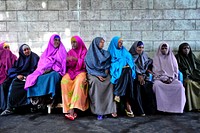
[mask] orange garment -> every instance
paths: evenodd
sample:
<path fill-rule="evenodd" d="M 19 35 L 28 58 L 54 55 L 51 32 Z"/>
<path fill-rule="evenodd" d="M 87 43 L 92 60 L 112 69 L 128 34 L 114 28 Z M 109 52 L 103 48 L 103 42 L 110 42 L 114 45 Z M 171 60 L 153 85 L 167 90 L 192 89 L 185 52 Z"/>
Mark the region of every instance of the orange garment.
<path fill-rule="evenodd" d="M 86 84 L 84 84 L 84 82 L 86 79 L 86 72 L 82 72 L 76 76 L 74 80 L 71 80 L 69 75 L 67 72 L 64 76 L 61 81 L 62 96 L 63 112 L 64 113 L 68 113 L 69 110 L 75 108 L 79 109 L 80 110 L 84 111 L 89 108 L 88 95 L 88 85 Z"/>

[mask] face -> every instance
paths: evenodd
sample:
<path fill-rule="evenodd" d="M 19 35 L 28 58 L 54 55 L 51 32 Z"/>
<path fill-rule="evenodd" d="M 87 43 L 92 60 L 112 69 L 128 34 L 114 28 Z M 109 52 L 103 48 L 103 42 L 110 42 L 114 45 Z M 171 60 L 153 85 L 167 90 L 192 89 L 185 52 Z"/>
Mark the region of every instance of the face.
<path fill-rule="evenodd" d="M 54 38 L 54 46 L 55 48 L 59 47 L 60 43 L 60 39 L 58 38 Z"/>
<path fill-rule="evenodd" d="M 188 46 L 184 46 L 182 50 L 183 54 L 188 55 L 190 51 L 190 47 Z"/>
<path fill-rule="evenodd" d="M 25 48 L 23 51 L 23 53 L 26 55 L 24 56 L 28 56 L 32 53 L 31 52 L 30 48 Z"/>
<path fill-rule="evenodd" d="M 99 48 L 102 49 L 103 49 L 104 45 L 104 42 L 106 42 L 102 39 L 99 44 Z"/>
<path fill-rule="evenodd" d="M 4 49 L 10 50 L 10 47 L 9 46 L 5 46 Z"/>
<path fill-rule="evenodd" d="M 144 50 L 144 45 L 141 45 L 137 47 L 136 50 L 137 54 L 142 54 L 142 53 Z"/>
<path fill-rule="evenodd" d="M 168 51 L 168 50 L 167 46 L 162 46 L 161 49 L 161 53 L 164 55 L 166 55 Z"/>
<path fill-rule="evenodd" d="M 121 49 L 123 44 L 123 41 L 121 40 L 119 40 L 118 44 L 118 48 Z"/>
<path fill-rule="evenodd" d="M 71 43 L 72 49 L 77 49 L 78 47 L 77 41 L 72 41 Z"/>

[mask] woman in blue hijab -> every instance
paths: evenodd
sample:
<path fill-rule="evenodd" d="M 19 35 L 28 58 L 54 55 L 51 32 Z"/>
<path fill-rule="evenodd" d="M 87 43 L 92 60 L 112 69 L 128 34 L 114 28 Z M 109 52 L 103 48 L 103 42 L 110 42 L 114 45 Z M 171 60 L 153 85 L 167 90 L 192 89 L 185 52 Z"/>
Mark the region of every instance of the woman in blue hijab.
<path fill-rule="evenodd" d="M 125 48 L 123 45 L 123 41 L 120 37 L 116 36 L 111 41 L 108 50 L 110 52 L 111 56 L 111 66 L 110 70 L 111 78 L 111 83 L 114 84 L 114 89 L 115 101 L 120 102 L 120 99 L 124 99 L 122 100 L 125 101 L 126 107 L 125 111 L 128 117 L 134 117 L 134 112 L 135 113 L 144 114 L 144 112 L 141 105 L 141 100 L 136 97 L 135 98 L 135 94 L 133 86 L 134 80 L 136 76 L 135 70 L 135 66 L 134 61 L 131 55 Z"/>

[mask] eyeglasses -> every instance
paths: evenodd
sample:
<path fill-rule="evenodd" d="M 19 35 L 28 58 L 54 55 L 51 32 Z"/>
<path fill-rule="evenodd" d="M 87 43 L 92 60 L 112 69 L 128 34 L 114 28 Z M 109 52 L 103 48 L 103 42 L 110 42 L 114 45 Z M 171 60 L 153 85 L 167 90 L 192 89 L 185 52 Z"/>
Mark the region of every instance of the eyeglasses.
<path fill-rule="evenodd" d="M 30 48 L 26 48 L 22 51 L 30 50 Z"/>

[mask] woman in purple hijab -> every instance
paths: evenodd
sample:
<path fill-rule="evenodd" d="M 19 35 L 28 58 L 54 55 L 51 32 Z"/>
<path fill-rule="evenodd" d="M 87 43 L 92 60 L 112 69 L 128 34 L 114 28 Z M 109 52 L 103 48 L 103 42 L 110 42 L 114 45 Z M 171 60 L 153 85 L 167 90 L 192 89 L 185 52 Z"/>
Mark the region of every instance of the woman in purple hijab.
<path fill-rule="evenodd" d="M 43 54 L 42 54 L 38 63 L 37 69 L 31 74 L 28 76 L 25 84 L 25 88 L 27 91 L 27 97 L 30 98 L 32 104 L 34 105 L 38 105 L 38 107 L 46 107 L 44 106 L 53 100 L 51 99 L 55 100 L 55 96 L 58 90 L 59 92 L 60 90 L 60 84 L 61 76 L 63 76 L 66 72 L 66 61 L 67 53 L 65 48 L 62 42 L 61 41 L 60 36 L 56 34 L 53 34 L 50 39 L 47 47 Z"/>
<path fill-rule="evenodd" d="M 167 43 L 162 43 L 159 47 L 156 54 L 153 59 L 153 63 L 154 81 L 153 89 L 155 93 L 156 97 L 157 105 L 157 110 L 159 111 L 173 113 L 183 113 L 183 111 L 185 104 L 186 100 L 185 95 L 185 90 L 182 84 L 178 79 L 178 66 L 177 61 L 172 51 Z"/>

